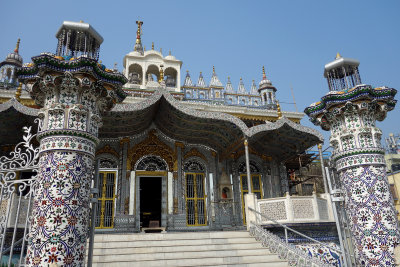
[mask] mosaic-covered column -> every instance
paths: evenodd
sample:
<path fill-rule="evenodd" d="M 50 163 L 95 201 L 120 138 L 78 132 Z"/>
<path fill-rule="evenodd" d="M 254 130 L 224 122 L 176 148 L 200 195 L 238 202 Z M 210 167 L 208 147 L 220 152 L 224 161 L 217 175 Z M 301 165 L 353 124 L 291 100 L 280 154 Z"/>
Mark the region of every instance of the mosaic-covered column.
<path fill-rule="evenodd" d="M 98 143 L 98 130 L 101 125 L 101 112 L 111 109 L 116 102 L 120 102 L 126 97 L 120 87 L 127 81 L 122 74 L 110 72 L 103 66 L 97 63 L 97 58 L 93 58 L 93 53 L 71 59 L 65 55 L 54 55 L 47 53 L 32 58 L 33 63 L 19 70 L 18 75 L 20 80 L 27 85 L 27 89 L 37 105 L 41 107 L 39 114 L 40 122 L 38 137 L 40 144 L 40 151 L 38 179 L 38 185 L 34 197 L 26 261 L 27 266 L 47 266 L 54 263 L 60 266 L 84 266 L 89 214 L 90 183 L 93 175 L 95 150 Z M 86 35 L 94 35 L 93 29 L 85 23 L 77 23 L 65 22 L 58 32 L 65 28 L 78 31 L 75 36 L 79 41 L 80 30 L 87 31 Z M 79 51 L 75 50 L 72 44 L 65 43 L 68 49 L 60 50 L 77 55 Z"/>
<path fill-rule="evenodd" d="M 386 113 L 394 108 L 396 103 L 394 97 L 397 91 L 391 88 L 384 87 L 376 88 L 362 84 L 358 71 L 358 61 L 344 58 L 339 55 L 337 59 L 325 66 L 325 75 L 328 79 L 328 84 L 331 91 L 318 102 L 305 109 L 306 113 L 315 125 L 320 125 L 322 129 L 331 131 L 330 143 L 334 150 L 332 158 L 336 165 L 337 172 L 344 190 L 345 200 L 345 208 L 349 219 L 356 258 L 357 266 L 394 266 L 394 249 L 399 241 L 398 224 L 392 197 L 389 190 L 384 157 L 384 150 L 381 146 L 381 131 L 375 124 L 376 120 L 382 121 L 386 117 Z"/>

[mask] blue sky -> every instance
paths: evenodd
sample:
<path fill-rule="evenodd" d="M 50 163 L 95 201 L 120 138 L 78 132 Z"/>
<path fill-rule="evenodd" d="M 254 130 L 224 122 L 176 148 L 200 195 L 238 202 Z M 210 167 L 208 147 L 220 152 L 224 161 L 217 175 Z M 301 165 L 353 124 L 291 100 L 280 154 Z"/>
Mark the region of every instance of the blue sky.
<path fill-rule="evenodd" d="M 161 47 L 165 56 L 171 49 L 174 56 L 183 61 L 182 74 L 189 70 L 193 80 L 197 81 L 200 70 L 208 83 L 210 79 L 213 64 L 221 81 L 225 84 L 229 75 L 236 88 L 242 76 L 248 91 L 253 78 L 258 83 L 262 77 L 261 68 L 265 66 L 268 77 L 278 89 L 277 96 L 281 102 L 283 110 L 295 111 L 294 105 L 290 104 L 293 100 L 290 88 L 292 85 L 299 112 L 322 97 L 328 90 L 326 81 L 323 77 L 323 69 L 325 64 L 333 60 L 338 51 L 345 57 L 356 58 L 361 62 L 360 71 L 363 82 L 375 86 L 386 86 L 400 89 L 400 30 L 400 1 L 319 1 L 315 0 L 291 1 L 114 1 L 43 1 L 2 1 L 0 3 L 1 16 L 0 21 L 2 35 L 0 46 L 0 60 L 14 49 L 17 38 L 21 38 L 20 52 L 25 62 L 29 62 L 31 57 L 43 52 L 55 52 L 57 42 L 54 36 L 63 20 L 77 21 L 82 20 L 91 24 L 105 38 L 99 56 L 105 65 L 112 67 L 114 63 L 118 63 L 118 68 L 122 70 L 122 60 L 125 54 L 132 51 L 135 40 L 136 19 L 143 20 L 143 44 L 149 49 L 153 41 L 157 50 Z M 377 124 L 382 128 L 385 138 L 390 132 L 399 133 L 400 109 L 398 105 L 395 110 L 389 113 L 386 121 Z M 305 117 L 301 124 L 318 129 Z M 324 133 L 327 145 L 328 134 Z"/>

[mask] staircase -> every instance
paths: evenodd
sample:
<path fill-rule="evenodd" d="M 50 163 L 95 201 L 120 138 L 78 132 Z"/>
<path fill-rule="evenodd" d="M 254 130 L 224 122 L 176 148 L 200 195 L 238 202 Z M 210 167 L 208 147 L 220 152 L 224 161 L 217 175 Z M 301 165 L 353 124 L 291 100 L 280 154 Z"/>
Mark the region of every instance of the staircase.
<path fill-rule="evenodd" d="M 222 232 L 159 233 L 133 234 L 99 234 L 95 235 L 93 266 L 138 266 L 142 267 L 163 266 L 240 266 L 244 267 L 247 266 L 279 267 L 288 266 L 286 261 L 279 259 L 277 255 L 271 253 L 245 231 L 225 231 Z"/>

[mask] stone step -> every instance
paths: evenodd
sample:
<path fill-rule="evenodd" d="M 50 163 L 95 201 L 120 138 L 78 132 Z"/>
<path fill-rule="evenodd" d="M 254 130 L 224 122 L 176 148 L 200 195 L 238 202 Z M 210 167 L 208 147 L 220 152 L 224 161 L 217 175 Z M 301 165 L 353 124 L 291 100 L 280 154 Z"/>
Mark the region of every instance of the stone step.
<path fill-rule="evenodd" d="M 268 249 L 262 248 L 257 249 L 251 249 L 229 250 L 214 250 L 192 251 L 182 251 L 163 253 L 140 253 L 124 254 L 98 255 L 93 256 L 93 262 L 109 262 L 122 261 L 133 262 L 153 260 L 168 260 L 191 259 L 195 259 L 212 258 L 216 257 L 221 258 L 237 257 L 239 256 L 246 257 L 261 256 L 268 255 L 272 255 Z"/>
<path fill-rule="evenodd" d="M 156 233 L 152 233 L 124 234 L 95 234 L 95 242 L 108 242 L 132 241 L 137 241 L 158 240 L 191 239 L 198 239 L 221 238 L 232 238 L 249 237 L 248 231 L 220 231 L 218 232 L 188 232 Z"/>
<path fill-rule="evenodd" d="M 132 247 L 122 247 L 112 248 L 107 246 L 100 248 L 95 248 L 93 252 L 94 255 L 106 255 L 121 254 L 144 253 L 158 253 L 183 252 L 197 251 L 218 250 L 227 250 L 250 249 L 258 249 L 262 248 L 269 252 L 269 250 L 262 247 L 261 243 L 257 242 L 247 243 L 225 244 L 213 244 L 205 246 L 188 245 L 180 246 L 154 246 Z"/>
<path fill-rule="evenodd" d="M 94 259 L 93 263 L 94 262 L 93 266 L 103 266 L 136 267 L 151 267 L 172 266 L 176 267 L 187 266 L 253 266 L 276 267 L 287 266 L 287 262 L 282 260 L 276 255 L 268 255 L 239 256 L 223 257 L 215 257 L 196 259 L 198 258 L 182 259 L 173 259 L 155 260 L 139 261 L 135 262 L 129 261 L 124 261 L 120 259 L 111 262 L 105 262 L 103 261 L 99 262 Z"/>
<path fill-rule="evenodd" d="M 94 242 L 94 248 L 105 248 L 103 247 L 111 248 L 130 247 L 128 248 L 139 247 L 143 247 L 156 246 L 160 247 L 164 246 L 180 246 L 195 245 L 199 246 L 203 245 L 226 244 L 238 244 L 253 243 L 255 242 L 254 238 L 248 237 L 243 237 L 239 238 L 227 238 L 205 239 L 187 239 L 165 240 L 141 240 L 129 241 L 109 242 L 105 241 L 101 242 Z"/>

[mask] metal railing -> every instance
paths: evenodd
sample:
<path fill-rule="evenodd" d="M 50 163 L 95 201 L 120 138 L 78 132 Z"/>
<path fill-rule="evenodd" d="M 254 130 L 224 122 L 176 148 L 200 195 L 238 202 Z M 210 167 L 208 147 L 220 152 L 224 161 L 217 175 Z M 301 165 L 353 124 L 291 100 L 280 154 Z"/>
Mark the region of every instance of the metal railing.
<path fill-rule="evenodd" d="M 259 242 L 261 240 L 263 245 L 269 248 L 272 253 L 277 253 L 280 258 L 283 258 L 289 261 L 289 266 L 335 266 L 324 262 L 318 258 L 310 256 L 309 254 L 293 245 L 289 244 L 288 239 L 288 230 L 313 242 L 330 249 L 336 252 L 340 255 L 339 267 L 343 261 L 343 254 L 341 250 L 323 243 L 296 230 L 278 222 L 275 220 L 249 207 L 248 210 L 256 214 L 256 222 L 250 221 L 250 234 L 256 238 Z M 272 222 L 284 228 L 285 236 L 285 242 L 278 236 L 268 231 L 262 227 L 259 223 L 259 216 L 263 217 Z"/>

